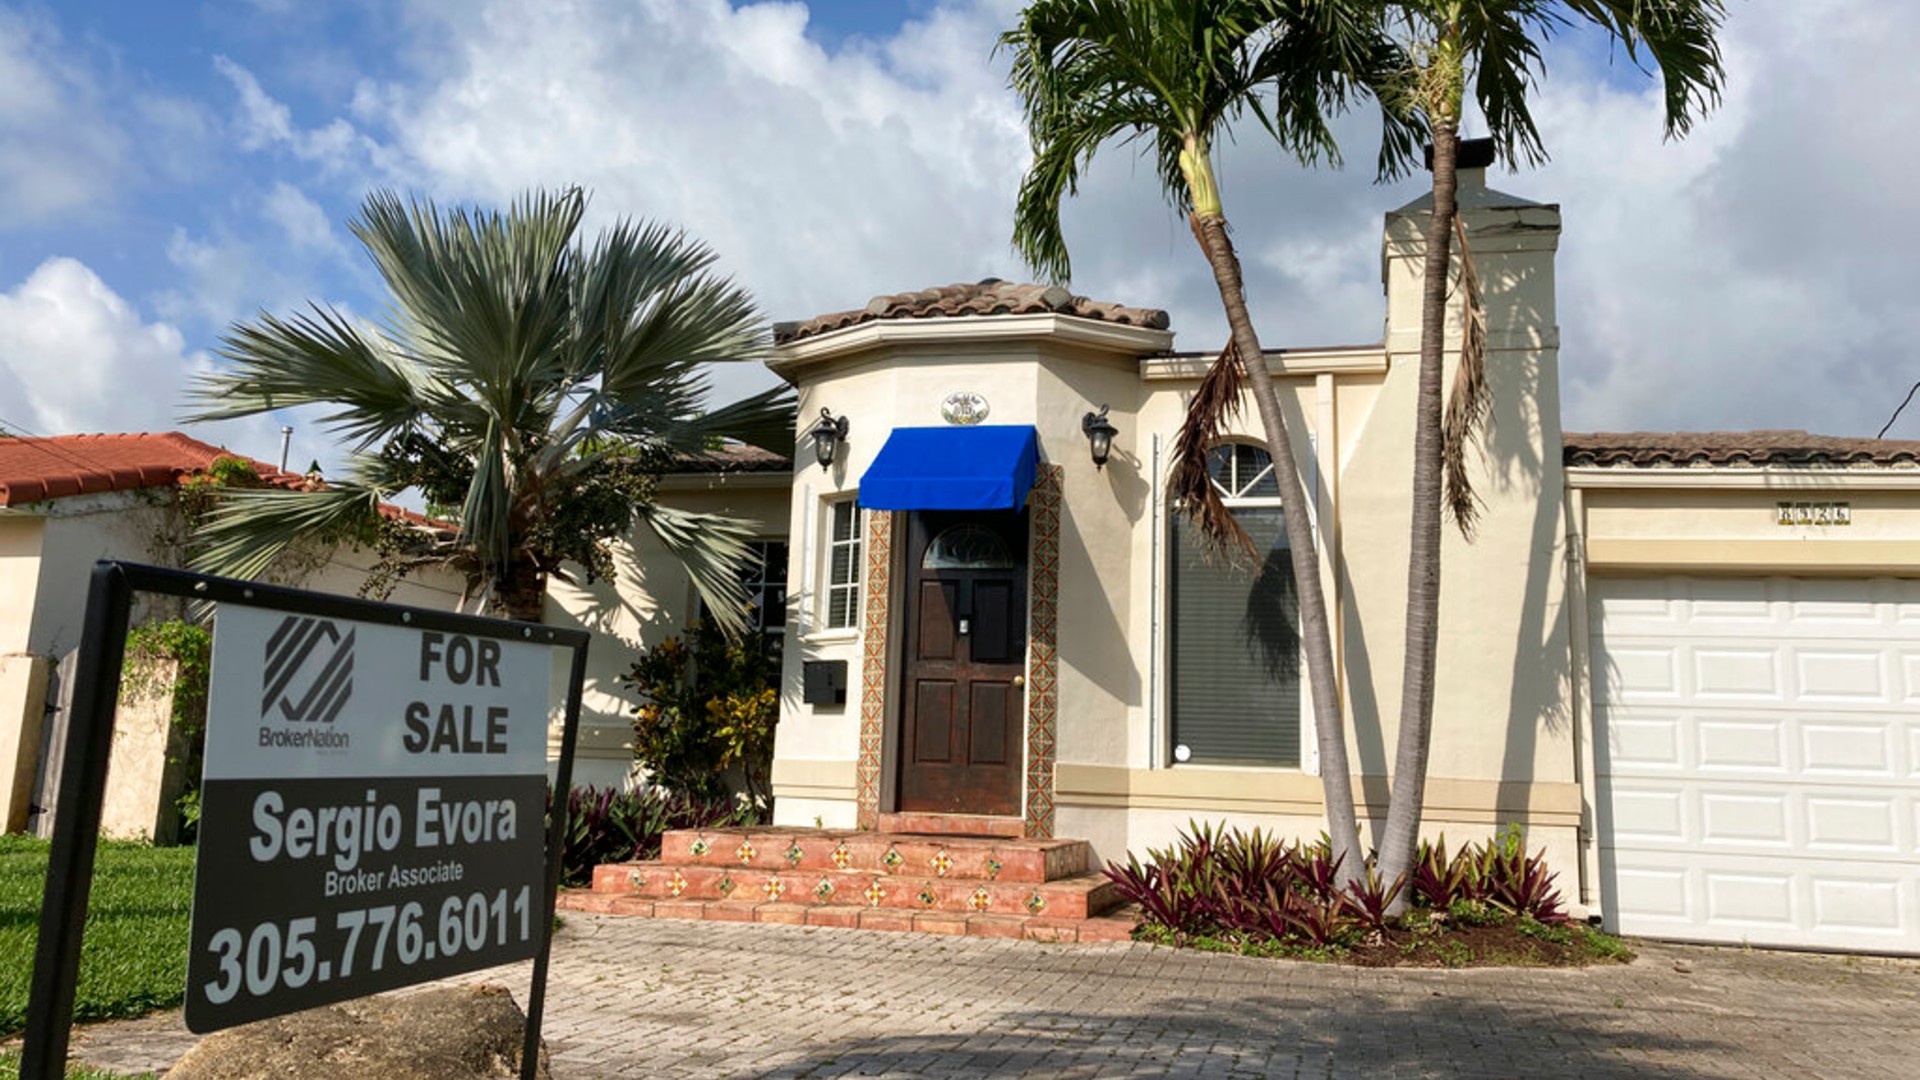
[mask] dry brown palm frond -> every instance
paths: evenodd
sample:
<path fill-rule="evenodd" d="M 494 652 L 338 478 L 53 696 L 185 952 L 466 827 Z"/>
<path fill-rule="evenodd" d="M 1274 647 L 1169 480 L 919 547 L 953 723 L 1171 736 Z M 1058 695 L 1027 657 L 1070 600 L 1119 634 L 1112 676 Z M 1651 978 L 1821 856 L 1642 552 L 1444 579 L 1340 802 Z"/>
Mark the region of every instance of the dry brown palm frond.
<path fill-rule="evenodd" d="M 1442 443 L 1447 511 L 1463 535 L 1471 540 L 1482 503 L 1473 488 L 1467 460 L 1470 445 L 1491 421 L 1491 395 L 1487 377 L 1487 328 L 1482 289 L 1462 218 L 1455 216 L 1455 245 L 1461 265 L 1461 285 L 1465 308 L 1461 355 L 1443 423 Z"/>
<path fill-rule="evenodd" d="M 1230 342 L 1203 378 L 1192 399 L 1175 441 L 1169 481 L 1173 509 L 1188 516 L 1204 539 L 1210 556 L 1217 555 L 1235 563 L 1252 563 L 1259 557 L 1252 539 L 1224 503 L 1212 480 L 1208 465 L 1209 452 L 1222 436 L 1228 420 L 1239 414 L 1244 372 L 1235 346 Z"/>

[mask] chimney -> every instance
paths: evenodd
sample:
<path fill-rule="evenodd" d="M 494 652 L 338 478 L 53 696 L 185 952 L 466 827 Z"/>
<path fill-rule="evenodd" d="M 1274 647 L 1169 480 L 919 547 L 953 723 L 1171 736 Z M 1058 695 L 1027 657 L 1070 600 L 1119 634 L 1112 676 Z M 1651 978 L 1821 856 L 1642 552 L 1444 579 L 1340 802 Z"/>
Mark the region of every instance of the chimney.
<path fill-rule="evenodd" d="M 1462 191 L 1482 191 L 1486 189 L 1486 171 L 1495 161 L 1495 144 L 1492 138 L 1459 139 L 1456 155 L 1457 186 Z M 1426 170 L 1431 171 L 1433 164 L 1434 149 L 1431 143 L 1425 147 L 1424 161 Z"/>

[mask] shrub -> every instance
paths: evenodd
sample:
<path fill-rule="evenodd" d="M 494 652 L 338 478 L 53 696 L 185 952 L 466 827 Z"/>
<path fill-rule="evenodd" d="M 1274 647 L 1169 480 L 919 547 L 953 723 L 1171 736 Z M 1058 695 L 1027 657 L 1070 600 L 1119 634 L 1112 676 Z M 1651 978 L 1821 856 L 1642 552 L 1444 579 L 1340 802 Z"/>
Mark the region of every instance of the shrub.
<path fill-rule="evenodd" d="M 1450 857 L 1444 839 L 1424 847 L 1409 879 L 1383 882 L 1370 865 L 1361 880 L 1344 888 L 1328 843 L 1283 842 L 1257 829 L 1248 833 L 1195 822 L 1168 849 L 1150 850 L 1145 864 L 1130 854 L 1126 866 L 1110 863 L 1105 872 L 1125 900 L 1140 905 L 1148 938 L 1184 944 L 1191 939 L 1229 939 L 1258 952 L 1276 947 L 1317 955 L 1347 947 L 1391 929 L 1451 922 L 1461 925 L 1490 925 L 1515 920 L 1536 926 L 1559 927 L 1568 921 L 1552 873 L 1545 869 L 1544 853 L 1527 857 L 1517 827 L 1482 845 L 1468 845 Z M 1408 888 L 1414 912 L 1397 923 L 1386 912 Z"/>
<path fill-rule="evenodd" d="M 601 790 L 590 786 L 571 788 L 566 801 L 565 844 L 562 861 L 562 884 L 572 886 L 589 884 L 594 865 L 657 857 L 664 832 L 675 829 L 757 824 L 761 818 L 756 808 L 727 796 L 712 798 L 674 794 L 656 787 L 631 793 L 612 786 Z M 547 812 L 550 823 L 554 796 L 549 790 Z"/>
<path fill-rule="evenodd" d="M 763 807 L 771 803 L 770 774 L 774 728 L 778 713 L 778 659 L 756 634 L 730 639 L 710 621 L 697 620 L 689 624 L 685 638 L 670 637 L 638 656 L 622 683 L 648 699 L 638 707 L 634 730 L 635 759 L 647 770 L 653 782 L 689 796 L 712 799 L 727 793 L 724 775 L 728 769 L 738 769 L 750 800 Z"/>

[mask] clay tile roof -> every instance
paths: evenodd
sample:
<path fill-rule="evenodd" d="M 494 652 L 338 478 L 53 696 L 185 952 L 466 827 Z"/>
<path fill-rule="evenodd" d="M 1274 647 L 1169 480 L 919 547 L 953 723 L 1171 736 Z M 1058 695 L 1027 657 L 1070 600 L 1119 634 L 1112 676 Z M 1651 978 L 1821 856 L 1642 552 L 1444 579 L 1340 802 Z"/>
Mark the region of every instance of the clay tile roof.
<path fill-rule="evenodd" d="M 730 443 L 713 451 L 698 455 L 682 455 L 675 459 L 674 471 L 683 473 L 785 472 L 791 468 L 791 459 L 765 449 L 740 443 Z"/>
<path fill-rule="evenodd" d="M 1564 437 L 1563 463 L 1570 466 L 1659 468 L 1725 466 L 1748 467 L 1784 466 L 1815 467 L 1920 467 L 1920 441 L 1824 436 L 1797 430 L 1757 430 L 1730 432 L 1693 432 L 1567 433 Z"/>
<path fill-rule="evenodd" d="M 1010 283 L 995 277 L 971 284 L 962 283 L 873 298 L 865 308 L 821 315 L 803 322 L 775 324 L 775 343 L 782 344 L 875 320 L 1057 313 L 1119 324 L 1163 330 L 1170 325 L 1166 311 L 1097 301 L 1074 295 L 1061 286 Z"/>
<path fill-rule="evenodd" d="M 0 507 L 15 507 L 36 502 L 87 494 L 169 487 L 192 475 L 206 471 L 217 458 L 234 457 L 250 463 L 267 484 L 292 490 L 309 490 L 315 482 L 302 474 L 288 472 L 176 432 L 34 437 L 0 437 Z M 447 527 L 411 510 L 384 504 L 379 509 L 384 516 L 442 528 Z"/>

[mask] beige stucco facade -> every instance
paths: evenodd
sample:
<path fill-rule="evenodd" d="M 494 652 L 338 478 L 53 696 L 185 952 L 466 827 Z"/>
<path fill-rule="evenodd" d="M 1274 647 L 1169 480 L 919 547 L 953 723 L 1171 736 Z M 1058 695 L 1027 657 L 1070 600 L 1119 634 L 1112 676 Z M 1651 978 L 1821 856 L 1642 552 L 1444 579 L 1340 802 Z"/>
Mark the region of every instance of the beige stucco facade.
<path fill-rule="evenodd" d="M 860 820 L 861 694 L 884 695 L 879 810 L 889 810 L 892 743 L 899 739 L 899 660 L 871 687 L 870 623 L 837 631 L 822 626 L 823 527 L 831 500 L 857 496 L 860 480 L 894 427 L 939 426 L 947 395 L 971 391 L 989 404 L 988 424 L 1034 425 L 1043 465 L 1060 468 L 1057 640 L 1058 702 L 1052 741 L 1052 832 L 1091 839 L 1105 858 L 1166 842 L 1191 820 L 1212 818 L 1313 836 L 1326 821 L 1310 729 L 1302 733 L 1307 756 L 1298 769 L 1181 764 L 1173 760 L 1168 715 L 1168 511 L 1165 477 L 1173 436 L 1210 357 L 1171 353 L 1170 333 L 1046 314 L 869 321 L 799 340 L 782 348 L 774 368 L 797 386 L 802 428 L 826 408 L 852 428 L 830 471 L 801 449 L 793 475 L 789 648 L 774 778 L 781 823 L 851 826 Z M 1553 267 L 1558 210 L 1489 192 L 1471 176 L 1462 199 L 1489 306 L 1495 405 L 1491 435 L 1477 457 L 1485 520 L 1472 544 L 1449 531 L 1427 828 L 1465 839 L 1516 821 L 1561 864 L 1575 862 L 1581 811 L 1571 715 Z M 1388 216 L 1383 240 L 1384 332 L 1382 346 L 1280 352 L 1269 359 L 1315 505 L 1325 590 L 1334 606 L 1349 750 L 1366 819 L 1383 819 L 1399 702 L 1412 448 L 1412 401 L 1418 347 L 1421 209 L 1417 204 Z M 844 660 L 852 693 L 846 706 L 810 706 L 799 699 L 800 667 L 807 660 Z M 1095 469 L 1080 418 L 1103 404 L 1118 431 L 1108 465 Z M 887 618 L 900 617 L 899 541 L 895 540 Z M 1250 409 L 1231 434 L 1236 441 L 1265 443 Z"/>
<path fill-rule="evenodd" d="M 74 496 L 0 509 L 0 793 L 5 831 L 47 830 L 46 816 L 29 813 L 36 801 L 47 805 L 58 772 L 64 724 L 92 566 L 101 558 L 177 566 L 181 526 L 167 488 Z M 287 584 L 352 596 L 360 589 L 377 557 L 370 551 L 341 548 L 289 560 Z M 407 576 L 395 586 L 393 602 L 451 610 L 460 600 L 461 583 L 450 574 L 431 572 Z M 133 622 L 176 614 L 179 604 L 164 598 L 136 598 Z M 164 753 L 154 752 L 156 771 Z"/>

